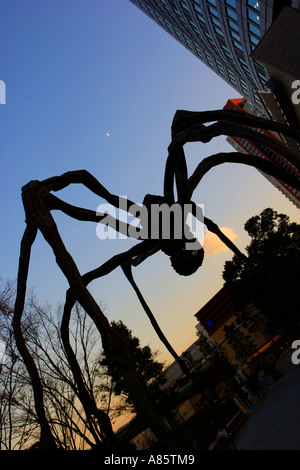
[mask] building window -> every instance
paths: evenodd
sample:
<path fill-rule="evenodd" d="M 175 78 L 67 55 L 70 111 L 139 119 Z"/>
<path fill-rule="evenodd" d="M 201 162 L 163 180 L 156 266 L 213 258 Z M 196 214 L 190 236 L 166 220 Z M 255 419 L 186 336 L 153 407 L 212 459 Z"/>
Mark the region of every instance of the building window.
<path fill-rule="evenodd" d="M 213 24 L 221 28 L 221 24 L 219 20 L 214 17 L 212 17 L 211 20 Z"/>
<path fill-rule="evenodd" d="M 218 71 L 223 77 L 224 75 L 224 73 L 222 68 L 218 66 L 217 67 Z"/>
<path fill-rule="evenodd" d="M 211 36 L 208 32 L 204 31 L 204 34 L 208 41 L 212 43 L 213 41 L 212 37 Z"/>
<path fill-rule="evenodd" d="M 236 84 L 236 80 L 234 75 L 230 69 L 227 69 L 228 76 L 233 79 Z"/>
<path fill-rule="evenodd" d="M 195 11 L 201 15 L 203 15 L 203 13 L 200 7 L 199 6 L 194 4 L 194 7 Z"/>
<path fill-rule="evenodd" d="M 205 51 L 205 55 L 208 63 L 211 67 L 214 67 L 214 65 L 211 58 L 209 54 Z"/>
<path fill-rule="evenodd" d="M 239 35 L 232 31 L 231 32 L 231 37 L 239 42 L 241 42 L 240 36 Z"/>
<path fill-rule="evenodd" d="M 224 37 L 223 33 L 220 28 L 216 27 L 214 28 L 216 32 L 216 33 L 223 37 Z"/>
<path fill-rule="evenodd" d="M 228 20 L 229 25 L 231 29 L 236 30 L 234 31 L 239 32 L 239 28 L 237 24 L 231 20 Z"/>
<path fill-rule="evenodd" d="M 232 20 L 233 18 L 236 22 L 238 18 L 237 19 L 237 14 L 235 12 L 228 8 L 226 8 L 227 13 L 228 17 L 232 18 Z"/>
<path fill-rule="evenodd" d="M 182 8 L 188 12 L 190 12 L 190 11 L 188 7 L 185 2 L 181 2 L 181 4 Z"/>
<path fill-rule="evenodd" d="M 260 106 L 261 104 L 261 102 L 259 97 L 255 90 L 253 90 L 253 94 L 254 98 L 259 104 Z M 263 115 L 263 113 L 260 113 L 260 110 L 257 114 L 258 116 L 258 113 Z"/>
<path fill-rule="evenodd" d="M 251 10 L 248 9 L 247 12 L 248 10 L 248 18 L 254 22 L 255 23 L 259 25 L 260 23 L 260 19 L 259 15 Z"/>
<path fill-rule="evenodd" d="M 219 17 L 218 13 L 216 9 L 210 6 L 208 7 L 211 14 L 218 18 Z"/>
<path fill-rule="evenodd" d="M 266 83 L 268 81 L 266 77 L 265 77 L 260 73 L 258 73 L 258 74 L 260 81 L 263 81 L 261 82 Z"/>
<path fill-rule="evenodd" d="M 207 0 L 209 3 L 215 6 L 216 6 L 216 0 Z"/>
<path fill-rule="evenodd" d="M 253 59 L 256 68 L 260 68 L 264 70 L 264 65 L 262 63 L 255 59 Z"/>
<path fill-rule="evenodd" d="M 251 34 L 250 35 L 250 42 L 256 46 L 259 42 L 259 39 Z"/>
<path fill-rule="evenodd" d="M 226 0 L 226 4 L 230 5 L 232 8 L 236 9 L 236 0 Z"/>
<path fill-rule="evenodd" d="M 198 13 L 196 15 L 199 20 L 205 25 L 206 25 L 206 23 L 204 17 Z"/>
<path fill-rule="evenodd" d="M 240 58 L 238 59 L 242 66 L 243 67 L 248 70 L 248 64 L 242 59 Z M 246 106 L 247 108 L 247 105 Z"/>
<path fill-rule="evenodd" d="M 243 48 L 240 43 L 239 43 L 235 41 L 233 41 L 234 47 L 241 51 L 242 52 L 243 52 Z"/>
<path fill-rule="evenodd" d="M 224 76 L 223 66 L 222 66 L 221 62 L 217 59 L 215 59 L 215 60 L 217 67 L 218 70 L 220 74 Z"/>
<path fill-rule="evenodd" d="M 189 20 L 189 22 L 191 26 L 194 31 L 198 31 L 196 30 L 198 29 L 195 23 L 191 20 Z"/>
<path fill-rule="evenodd" d="M 174 11 L 181 21 L 184 21 L 182 16 L 180 12 L 176 9 L 174 9 Z"/>
<path fill-rule="evenodd" d="M 230 56 L 230 52 L 228 48 L 224 45 L 222 44 L 221 46 L 223 50 L 226 55 Z"/>
<path fill-rule="evenodd" d="M 258 11 L 260 11 L 260 1 L 254 0 L 247 0 L 247 5 L 257 10 Z"/>
<path fill-rule="evenodd" d="M 252 23 L 248 23 L 249 31 L 251 32 L 260 38 L 260 29 L 255 26 Z"/>
<path fill-rule="evenodd" d="M 242 79 L 240 79 L 240 84 L 243 92 L 247 95 L 249 95 L 248 88 L 246 82 Z"/>

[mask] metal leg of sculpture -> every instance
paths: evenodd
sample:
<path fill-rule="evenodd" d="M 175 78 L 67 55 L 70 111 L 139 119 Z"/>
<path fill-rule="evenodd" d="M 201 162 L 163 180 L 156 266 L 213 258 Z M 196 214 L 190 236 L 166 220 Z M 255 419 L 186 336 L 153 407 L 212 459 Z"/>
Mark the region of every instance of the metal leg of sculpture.
<path fill-rule="evenodd" d="M 65 352 L 76 386 L 76 392 L 85 412 L 88 428 L 95 441 L 95 449 L 110 446 L 114 441 L 114 434 L 109 420 L 109 424 L 103 414 L 99 416 L 98 425 L 95 421 L 95 418 L 99 413 L 92 391 L 88 390 L 83 380 L 82 373 L 75 354 L 69 340 L 69 325 L 72 306 L 73 308 L 73 299 L 70 291 L 68 291 L 66 297 L 61 325 L 61 336 L 63 343 Z M 100 427 L 100 433 L 98 430 Z"/>
<path fill-rule="evenodd" d="M 102 432 L 105 446 L 107 441 L 108 446 L 113 446 L 115 443 L 115 438 L 109 418 L 106 412 L 98 409 L 94 397 L 90 395 L 86 388 L 82 378 L 81 370 L 69 341 L 69 327 L 71 311 L 77 299 L 72 294 L 70 288 L 67 292 L 61 327 L 61 333 L 64 346 L 67 356 L 75 381 L 78 386 L 79 396 L 85 410 L 86 415 L 90 419 L 95 416 L 98 418 L 100 428 Z M 98 268 L 82 276 L 82 279 L 85 285 L 95 279 L 106 275 L 110 272 L 118 267 L 123 260 L 130 259 L 144 251 L 145 245 L 139 244 L 143 246 L 136 246 L 124 253 L 117 255 Z M 96 439 L 97 435 L 93 437 Z"/>
<path fill-rule="evenodd" d="M 159 440 L 163 443 L 166 448 L 173 448 L 178 446 L 177 441 L 155 412 L 148 399 L 138 379 L 135 371 L 126 345 L 123 339 L 113 331 L 103 313 L 85 286 L 77 268 L 71 256 L 67 251 L 61 239 L 54 221 L 50 213 L 46 208 L 40 196 L 44 189 L 39 182 L 29 183 L 23 191 L 23 200 L 25 207 L 26 213 L 35 223 L 51 247 L 56 258 L 56 262 L 68 280 L 71 290 L 81 305 L 94 321 L 101 335 L 103 346 L 108 355 L 110 355 L 118 366 L 126 381 L 138 413 L 145 415 L 148 422 Z"/>
<path fill-rule="evenodd" d="M 31 249 L 37 233 L 37 228 L 33 225 L 27 224 L 22 240 L 21 245 L 17 286 L 17 293 L 14 311 L 13 322 L 13 328 L 17 347 L 23 359 L 31 380 L 34 396 L 35 406 L 38 420 L 41 430 L 40 440 L 39 445 L 41 449 L 49 448 L 53 449 L 57 448 L 45 414 L 43 394 L 43 388 L 36 365 L 27 347 L 23 336 L 21 323 L 25 300 L 27 280 Z"/>

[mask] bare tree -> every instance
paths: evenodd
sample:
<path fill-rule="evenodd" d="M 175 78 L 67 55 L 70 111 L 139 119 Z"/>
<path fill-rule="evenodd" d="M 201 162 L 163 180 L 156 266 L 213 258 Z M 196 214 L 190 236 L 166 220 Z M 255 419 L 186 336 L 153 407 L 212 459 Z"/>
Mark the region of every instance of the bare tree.
<path fill-rule="evenodd" d="M 72 321 L 69 326 L 70 345 L 74 353 L 74 357 L 81 371 L 81 384 L 78 384 L 68 361 L 61 333 L 62 308 L 53 314 L 50 307 L 41 307 L 32 293 L 26 303 L 23 327 L 23 334 L 28 350 L 34 359 L 41 379 L 44 392 L 45 406 L 48 421 L 57 446 L 63 449 L 80 450 L 91 448 L 104 448 L 112 444 L 115 439 L 109 419 L 110 406 L 112 402 L 112 391 L 110 385 L 110 379 L 105 373 L 99 362 L 101 343 L 97 329 L 80 306 L 75 304 L 72 314 Z M 5 345 L 5 355 L 2 360 L 0 383 L 0 441 L 1 449 L 23 449 L 31 446 L 38 447 L 39 435 L 39 424 L 34 405 L 34 400 L 30 379 L 22 359 L 16 352 L 15 342 L 11 327 L 12 308 L 15 291 L 14 284 L 8 282 L 1 288 L 0 299 L 1 342 Z M 81 387 L 84 387 L 88 396 L 88 404 L 82 401 Z M 103 430 L 99 424 L 106 415 L 107 428 Z M 89 412 L 93 403 L 93 413 Z"/>
<path fill-rule="evenodd" d="M 39 427 L 36 416 L 33 399 L 33 394 L 27 371 L 23 362 L 16 353 L 15 343 L 11 325 L 13 310 L 13 305 L 15 294 L 15 283 L 2 281 L 0 287 L 0 332 L 1 350 L 0 367 L 1 371 L 0 376 L 0 448 L 5 450 L 22 449 L 31 441 L 36 440 L 39 434 Z"/>

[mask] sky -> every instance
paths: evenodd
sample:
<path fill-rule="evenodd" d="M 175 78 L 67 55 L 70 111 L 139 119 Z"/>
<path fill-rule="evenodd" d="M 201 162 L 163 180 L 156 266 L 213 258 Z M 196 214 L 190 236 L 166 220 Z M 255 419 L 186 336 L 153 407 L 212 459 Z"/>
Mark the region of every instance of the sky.
<path fill-rule="evenodd" d="M 197 111 L 222 109 L 229 98 L 239 98 L 239 94 L 128 0 L 10 0 L 0 0 L 1 49 L 0 78 L 6 85 L 6 104 L 0 107 L 1 234 L 0 255 L 0 277 L 4 280 L 16 280 L 21 237 L 25 228 L 24 212 L 21 199 L 21 187 L 31 180 L 40 180 L 72 170 L 87 169 L 111 192 L 141 203 L 146 193 L 163 194 L 163 178 L 173 116 L 178 109 Z M 161 253 L 154 255 L 132 271 L 137 283 L 163 331 L 179 355 L 196 340 L 196 312 L 223 286 L 222 273 L 225 261 L 234 255 L 212 235 L 207 235 L 204 242 L 205 258 L 202 267 L 192 276 L 184 278 L 174 272 L 167 257 Z M 244 230 L 244 223 L 251 217 L 270 207 L 289 216 L 291 220 L 299 222 L 299 211 L 255 169 L 240 165 L 226 164 L 211 170 L 194 193 L 194 202 L 204 205 L 205 215 L 215 221 L 244 253 L 249 240 Z M 142 342 L 159 352 L 159 359 L 169 364 L 173 359 L 158 339 L 122 271 L 118 268 L 108 276 L 92 284 L 90 288 L 96 300 L 105 305 L 105 313 L 109 321 L 122 320 Z M 102 264 L 112 256 L 129 248 L 134 243 L 130 240 L 98 240 L 95 223 L 73 221 L 63 214 L 55 213 L 54 217 L 66 246 L 82 274 Z M 41 303 L 50 303 L 55 310 L 64 300 L 67 282 L 57 266 L 51 249 L 39 234 L 33 247 L 27 289 L 33 289 Z M 185 149 L 190 173 L 204 157 L 217 152 L 233 150 L 222 136 L 207 144 L 186 144 Z M 66 201 L 95 211 L 102 202 L 82 186 L 76 185 L 57 194 Z"/>

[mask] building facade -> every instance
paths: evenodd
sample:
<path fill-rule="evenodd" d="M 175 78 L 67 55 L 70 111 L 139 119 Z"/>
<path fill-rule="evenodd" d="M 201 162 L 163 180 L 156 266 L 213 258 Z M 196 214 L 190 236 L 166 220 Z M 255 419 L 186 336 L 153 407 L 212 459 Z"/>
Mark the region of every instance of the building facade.
<path fill-rule="evenodd" d="M 291 127 L 297 128 L 300 124 L 300 90 L 299 92 L 300 84 L 299 80 L 300 74 L 299 45 L 300 41 L 300 10 L 298 5 L 298 8 L 285 7 L 276 18 L 252 54 L 253 58 L 258 60 L 265 65 L 268 69 L 271 79 L 268 85 L 272 92 L 286 121 L 290 124 Z M 300 5 L 300 0 L 298 0 L 298 4 Z"/>
<path fill-rule="evenodd" d="M 239 152 L 259 157 L 271 161 L 286 171 L 297 177 L 300 181 L 300 172 L 295 166 L 280 154 L 260 143 L 251 141 L 240 137 L 228 136 L 226 140 L 231 145 Z M 259 171 L 296 206 L 300 209 L 300 191 L 285 183 L 284 183 L 278 179 Z M 250 114 L 264 117 L 261 112 L 250 103 L 244 99 L 236 99 L 232 100 L 229 100 L 223 109 L 234 109 L 246 112 Z M 266 130 L 257 129 L 269 137 L 273 138 L 280 141 L 280 136 Z"/>
<path fill-rule="evenodd" d="M 267 66 L 250 56 L 281 10 L 286 5 L 299 7 L 299 2 L 295 0 L 194 0 L 129 0 L 158 24 L 249 101 L 262 110 L 264 106 L 261 101 L 259 91 L 269 92 L 267 83 L 270 78 Z"/>
<path fill-rule="evenodd" d="M 229 343 L 226 337 L 225 327 L 235 323 L 237 318 L 237 313 L 234 308 L 233 303 L 233 299 L 225 287 L 223 287 L 195 314 L 195 318 L 200 322 L 196 326 L 197 330 L 202 334 L 207 334 L 210 338 L 217 346 L 221 346 L 225 351 L 230 362 L 235 365 L 239 374 L 247 365 L 242 361 L 238 360 L 234 350 Z M 251 338 L 258 352 L 263 345 L 268 344 L 269 339 L 266 338 L 264 334 L 258 332 L 254 333 L 251 333 Z M 246 308 L 246 312 L 249 317 L 258 315 L 259 311 L 251 302 Z M 248 335 L 250 333 L 241 325 L 236 326 L 236 328 Z"/>
<path fill-rule="evenodd" d="M 233 307 L 233 300 L 224 286 L 194 315 L 199 323 L 196 325 L 196 329 L 201 332 L 202 332 L 203 327 L 209 336 L 214 340 L 214 334 L 218 332 L 228 321 L 232 322 L 236 314 Z"/>
<path fill-rule="evenodd" d="M 182 377 L 183 373 L 178 363 L 174 361 L 164 370 L 164 374 L 166 381 L 161 387 L 162 390 L 167 389 L 179 379 Z M 183 360 L 188 357 L 195 364 L 203 360 L 203 355 L 199 349 L 196 341 L 190 346 L 180 356 Z"/>

